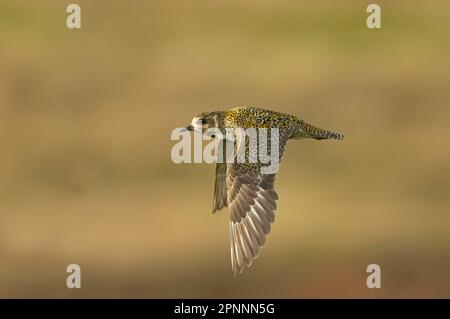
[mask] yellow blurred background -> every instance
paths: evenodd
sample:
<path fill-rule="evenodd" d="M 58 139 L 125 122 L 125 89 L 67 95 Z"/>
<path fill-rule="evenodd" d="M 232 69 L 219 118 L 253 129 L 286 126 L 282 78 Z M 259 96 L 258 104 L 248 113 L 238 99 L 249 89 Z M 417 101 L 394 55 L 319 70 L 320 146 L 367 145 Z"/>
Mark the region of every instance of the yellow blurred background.
<path fill-rule="evenodd" d="M 450 35 L 450 1 L 377 1 L 382 10 L 382 30 L 369 30 L 366 25 L 368 1 L 222 1 L 85 1 L 12 1 L 0 0 L 0 297 L 174 297 L 286 298 L 323 297 L 450 297 Z M 252 267 L 233 279 L 230 266 L 227 210 L 211 215 L 214 166 L 205 164 L 173 164 L 170 157 L 172 129 L 187 125 L 197 112 L 252 105 L 295 114 L 315 125 L 345 133 L 345 142 L 305 140 L 289 142 L 276 184 L 280 199 L 277 217 L 266 246 Z M 66 6 L 72 2 L 81 5 L 82 29 L 70 31 L 66 26 Z M 382 268 L 382 288 L 371 290 L 366 287 L 366 267 L 373 262 Z M 82 289 L 66 288 L 66 265 L 78 263 L 82 270 Z"/>

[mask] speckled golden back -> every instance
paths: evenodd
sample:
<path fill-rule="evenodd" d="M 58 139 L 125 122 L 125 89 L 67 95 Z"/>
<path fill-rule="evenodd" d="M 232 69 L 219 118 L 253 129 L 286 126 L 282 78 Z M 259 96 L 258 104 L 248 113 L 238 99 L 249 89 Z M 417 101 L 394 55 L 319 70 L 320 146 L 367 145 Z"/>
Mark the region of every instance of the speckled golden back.
<path fill-rule="evenodd" d="M 299 119 L 295 116 L 287 114 L 254 107 L 236 107 L 225 112 L 225 125 L 228 127 L 255 128 L 288 128 L 299 123 Z"/>
<path fill-rule="evenodd" d="M 199 118 L 205 118 L 209 126 L 207 127 L 215 127 L 220 129 L 231 128 L 241 128 L 245 129 L 250 128 L 279 128 L 282 135 L 288 138 L 298 139 L 302 138 L 327 139 L 343 139 L 343 135 L 335 132 L 322 129 L 309 124 L 303 120 L 296 116 L 288 114 L 255 107 L 236 107 L 226 111 L 203 112 L 196 117 Z"/>

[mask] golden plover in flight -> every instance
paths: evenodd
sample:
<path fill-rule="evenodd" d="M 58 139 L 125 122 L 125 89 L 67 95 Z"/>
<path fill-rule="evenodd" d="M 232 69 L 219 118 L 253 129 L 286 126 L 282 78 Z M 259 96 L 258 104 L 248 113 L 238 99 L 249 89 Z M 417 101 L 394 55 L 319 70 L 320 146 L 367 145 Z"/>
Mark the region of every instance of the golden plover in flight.
<path fill-rule="evenodd" d="M 250 266 L 265 243 L 266 237 L 271 232 L 271 225 L 274 221 L 278 197 L 274 187 L 276 173 L 263 173 L 261 168 L 268 165 L 262 163 L 259 159 L 255 162 L 240 162 L 236 160 L 236 144 L 235 142 L 232 161 L 217 162 L 213 206 L 213 213 L 227 206 L 229 207 L 230 215 L 229 229 L 230 233 L 231 259 L 232 271 L 234 275 L 242 272 L 245 266 Z M 289 139 L 311 138 L 319 140 L 326 139 L 343 139 L 343 135 L 332 131 L 325 130 L 312 126 L 296 116 L 253 107 L 238 107 L 226 111 L 204 112 L 195 117 L 186 129 L 193 131 L 204 132 L 209 129 L 217 129 L 222 132 L 231 129 L 278 129 L 278 159 L 281 159 L 286 144 Z M 245 141 L 245 153 L 247 157 L 254 151 L 250 150 L 248 141 Z M 270 139 L 270 134 L 266 134 L 267 138 Z M 266 145 L 272 145 L 267 140 Z"/>

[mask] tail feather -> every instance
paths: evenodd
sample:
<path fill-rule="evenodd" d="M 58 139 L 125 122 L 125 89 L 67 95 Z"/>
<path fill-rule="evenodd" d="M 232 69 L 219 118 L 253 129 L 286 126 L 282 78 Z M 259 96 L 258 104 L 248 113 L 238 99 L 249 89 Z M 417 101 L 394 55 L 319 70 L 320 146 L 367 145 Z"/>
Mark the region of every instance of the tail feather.
<path fill-rule="evenodd" d="M 308 138 L 313 138 L 318 140 L 327 139 L 333 139 L 342 140 L 344 139 L 344 135 L 336 132 L 322 129 L 309 124 L 303 121 L 300 121 L 297 129 L 293 135 L 290 137 L 295 139 Z"/>

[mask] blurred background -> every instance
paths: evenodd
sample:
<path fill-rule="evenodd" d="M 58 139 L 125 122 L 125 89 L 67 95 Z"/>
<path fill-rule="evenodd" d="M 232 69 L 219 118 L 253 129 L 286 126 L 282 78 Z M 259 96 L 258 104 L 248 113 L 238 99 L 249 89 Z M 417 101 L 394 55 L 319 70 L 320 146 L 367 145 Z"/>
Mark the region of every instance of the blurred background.
<path fill-rule="evenodd" d="M 8 1 L 0 0 L 0 297 L 59 297 L 210 298 L 407 297 L 450 297 L 450 108 L 450 1 L 377 1 L 382 11 L 382 29 L 369 30 L 366 25 L 368 1 L 240 1 L 236 0 L 198 1 Z M 345 142 L 305 140 L 289 142 L 276 184 L 280 199 L 276 222 L 259 259 L 241 275 L 233 278 L 230 266 L 227 210 L 211 215 L 215 166 L 204 164 L 172 164 L 170 131 L 188 124 L 197 112 L 252 105 L 295 114 L 315 125 L 345 133 Z M 66 288 L 66 265 L 78 263 L 82 270 L 82 289 Z M 66 28 L 66 6 L 72 2 L 81 5 L 81 30 Z M 373 262 L 382 268 L 382 289 L 366 288 L 366 267 Z"/>

